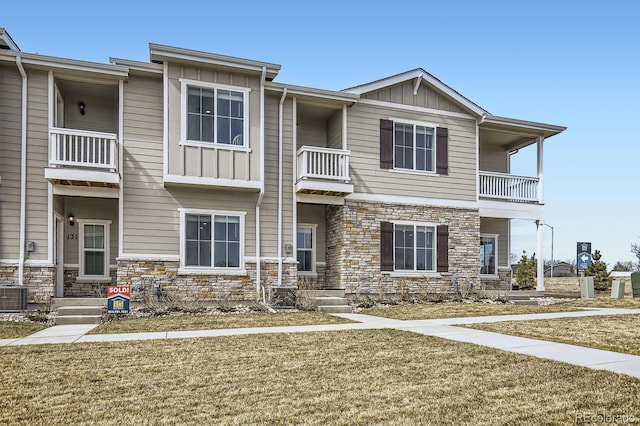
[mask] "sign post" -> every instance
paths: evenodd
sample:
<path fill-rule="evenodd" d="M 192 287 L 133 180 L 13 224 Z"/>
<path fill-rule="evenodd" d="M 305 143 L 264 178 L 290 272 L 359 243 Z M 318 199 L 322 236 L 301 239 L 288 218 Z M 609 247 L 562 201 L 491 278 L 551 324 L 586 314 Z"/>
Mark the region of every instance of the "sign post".
<path fill-rule="evenodd" d="M 593 258 L 591 252 L 591 242 L 577 242 L 577 267 L 578 271 L 583 271 L 587 269 L 592 262 Z"/>
<path fill-rule="evenodd" d="M 118 285 L 116 286 L 108 286 L 107 311 L 109 313 L 118 314 L 122 314 L 129 313 L 130 295 L 130 285 Z"/>

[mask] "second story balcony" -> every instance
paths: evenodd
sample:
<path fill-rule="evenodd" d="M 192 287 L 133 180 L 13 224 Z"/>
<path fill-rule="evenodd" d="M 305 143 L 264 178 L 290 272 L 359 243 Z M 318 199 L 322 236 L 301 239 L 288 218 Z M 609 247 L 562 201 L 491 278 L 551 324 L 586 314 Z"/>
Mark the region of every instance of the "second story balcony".
<path fill-rule="evenodd" d="M 480 171 L 479 176 L 479 196 L 482 198 L 506 201 L 520 203 L 539 203 L 540 198 L 539 191 L 539 179 L 536 177 L 529 177 L 512 175 L 503 173 Z"/>
<path fill-rule="evenodd" d="M 45 171 L 45 177 L 53 183 L 78 186 L 92 186 L 114 188 L 119 186 L 120 178 L 118 171 L 118 140 L 116 134 L 54 127 L 49 129 L 49 167 Z"/>
<path fill-rule="evenodd" d="M 353 186 L 350 182 L 349 167 L 349 162 L 350 152 L 346 150 L 337 149 L 313 146 L 302 146 L 297 152 L 297 171 L 296 192 L 304 194 L 338 196 L 344 196 L 353 192 Z"/>

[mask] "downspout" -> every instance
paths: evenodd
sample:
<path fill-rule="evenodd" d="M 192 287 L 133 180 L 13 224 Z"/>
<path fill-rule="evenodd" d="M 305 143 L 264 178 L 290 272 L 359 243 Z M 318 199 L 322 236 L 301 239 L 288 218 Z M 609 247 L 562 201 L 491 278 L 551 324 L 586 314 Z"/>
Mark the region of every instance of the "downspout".
<path fill-rule="evenodd" d="M 19 284 L 21 287 L 24 283 L 24 273 L 26 234 L 26 193 L 27 141 L 27 93 L 28 89 L 27 82 L 27 76 L 22 64 L 21 57 L 16 55 L 16 65 L 22 77 L 22 99 L 21 144 L 21 185 L 20 208 L 20 223 L 19 242 L 20 246 L 19 253 Z"/>
<path fill-rule="evenodd" d="M 277 285 L 282 286 L 282 217 L 283 200 L 282 202 L 283 176 L 283 167 L 282 163 L 283 159 L 283 106 L 287 93 L 287 88 L 284 88 L 282 96 L 279 103 L 279 123 L 278 146 L 278 233 L 277 242 L 278 246 L 277 250 L 278 262 L 278 268 Z"/>
<path fill-rule="evenodd" d="M 260 82 L 260 123 L 259 127 L 260 151 L 260 188 L 255 213 L 255 230 L 256 234 L 255 241 L 256 247 L 255 251 L 256 255 L 256 301 L 260 302 L 261 286 L 261 251 L 260 247 L 261 243 L 260 234 L 260 208 L 264 195 L 265 188 L 264 179 L 265 148 L 264 133 L 264 88 L 266 76 L 266 67 L 263 65 Z M 262 289 L 262 302 L 266 304 L 266 297 L 264 289 Z"/>

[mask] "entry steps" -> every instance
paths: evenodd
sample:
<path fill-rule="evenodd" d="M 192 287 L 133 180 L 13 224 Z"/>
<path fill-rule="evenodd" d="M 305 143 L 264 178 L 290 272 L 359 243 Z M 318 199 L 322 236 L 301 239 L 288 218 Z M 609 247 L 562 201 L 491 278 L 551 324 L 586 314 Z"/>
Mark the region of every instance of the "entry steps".
<path fill-rule="evenodd" d="M 54 298 L 52 302 L 52 309 L 57 311 L 57 315 L 55 321 L 56 325 L 87 324 L 96 324 L 100 323 L 104 311 L 106 307 L 106 299 L 102 298 L 86 298 L 71 297 L 67 298 Z"/>
<path fill-rule="evenodd" d="M 528 291 L 512 291 L 506 295 L 507 300 L 508 300 L 515 304 L 520 305 L 538 305 L 538 302 L 535 300 L 531 300 L 531 296 L 542 296 L 543 294 L 542 292 Z"/>
<path fill-rule="evenodd" d="M 345 296 L 345 289 L 327 289 L 325 290 L 298 290 L 297 295 L 298 301 L 302 298 L 307 298 L 316 306 L 319 312 L 328 313 L 352 313 L 353 311 L 349 303 L 349 301 Z M 311 303 L 306 303 L 304 304 L 308 305 Z"/>

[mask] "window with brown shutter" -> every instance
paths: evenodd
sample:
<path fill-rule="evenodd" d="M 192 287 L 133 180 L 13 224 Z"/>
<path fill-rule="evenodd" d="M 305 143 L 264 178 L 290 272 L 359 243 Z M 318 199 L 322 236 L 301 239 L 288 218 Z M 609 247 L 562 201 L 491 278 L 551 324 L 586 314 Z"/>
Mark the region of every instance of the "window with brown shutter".
<path fill-rule="evenodd" d="M 380 122 L 380 168 L 385 169 L 393 169 L 393 121 L 389 120 L 381 119 Z"/>
<path fill-rule="evenodd" d="M 438 127 L 436 135 L 436 171 L 438 174 L 447 175 L 448 173 L 448 128 Z"/>
<path fill-rule="evenodd" d="M 394 271 L 393 241 L 393 235 L 394 227 L 393 223 L 387 222 L 381 222 L 381 236 L 380 240 L 381 246 L 381 271 Z"/>
<path fill-rule="evenodd" d="M 448 272 L 448 268 L 449 264 L 448 259 L 448 238 L 449 236 L 448 225 L 439 225 L 437 228 L 437 272 Z"/>

